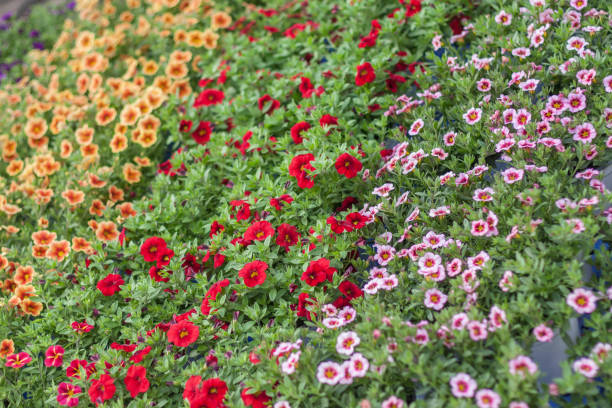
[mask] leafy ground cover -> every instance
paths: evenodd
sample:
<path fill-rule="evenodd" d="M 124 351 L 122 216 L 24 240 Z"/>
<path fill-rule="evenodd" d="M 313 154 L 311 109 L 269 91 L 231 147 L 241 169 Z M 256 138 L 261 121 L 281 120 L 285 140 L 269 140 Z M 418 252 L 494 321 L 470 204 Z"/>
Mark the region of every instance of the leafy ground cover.
<path fill-rule="evenodd" d="M 1 124 L 2 307 L 0 313 L 1 395 L 9 406 L 372 407 L 477 407 L 607 406 L 611 398 L 611 328 L 610 193 L 601 180 L 612 155 L 612 77 L 610 73 L 611 11 L 605 2 L 578 0 L 554 2 L 426 1 L 271 2 L 251 4 L 229 1 L 130 0 L 122 2 L 79 1 L 51 50 L 35 50 L 27 55 L 27 74 L 18 84 L 3 84 L 0 99 L 6 119 Z M 561 340 L 567 347 L 558 377 L 548 383 L 531 350 Z"/>

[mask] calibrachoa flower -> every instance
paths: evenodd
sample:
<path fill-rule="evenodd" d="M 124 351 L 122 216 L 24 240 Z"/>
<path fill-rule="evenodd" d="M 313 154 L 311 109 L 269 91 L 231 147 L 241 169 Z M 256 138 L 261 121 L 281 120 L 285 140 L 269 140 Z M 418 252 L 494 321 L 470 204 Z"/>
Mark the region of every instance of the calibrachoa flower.
<path fill-rule="evenodd" d="M 537 340 L 541 342 L 549 342 L 553 339 L 554 333 L 552 329 L 548 327 L 544 324 L 540 324 L 533 329 L 533 333 Z"/>
<path fill-rule="evenodd" d="M 341 354 L 349 355 L 353 354 L 355 347 L 360 344 L 360 339 L 356 332 L 349 331 L 348 332 L 344 332 L 340 334 L 337 338 L 336 347 L 337 352 Z"/>
<path fill-rule="evenodd" d="M 498 408 L 501 403 L 501 397 L 497 393 L 492 390 L 488 389 L 479 389 L 475 396 L 476 402 L 479 408 Z"/>
<path fill-rule="evenodd" d="M 29 363 L 32 359 L 30 355 L 26 352 L 19 352 L 21 353 L 12 354 L 7 356 L 5 366 L 13 368 L 20 368 L 24 366 Z"/>
<path fill-rule="evenodd" d="M 597 375 L 599 368 L 597 364 L 593 360 L 586 358 L 582 358 L 577 360 L 572 364 L 572 368 L 577 372 L 589 378 L 593 378 Z"/>
<path fill-rule="evenodd" d="M 99 281 L 97 285 L 97 289 L 105 296 L 110 296 L 117 292 L 121 290 L 121 287 L 124 283 L 124 281 L 119 274 L 109 274 L 103 279 Z"/>
<path fill-rule="evenodd" d="M 395 396 L 391 396 L 382 402 L 381 408 L 400 408 L 404 407 L 404 401 Z"/>
<path fill-rule="evenodd" d="M 106 374 L 103 374 L 99 379 L 93 380 L 89 389 L 88 392 L 91 402 L 97 406 L 105 401 L 110 399 L 114 396 L 116 389 L 113 378 Z"/>
<path fill-rule="evenodd" d="M 424 303 L 426 307 L 438 311 L 442 309 L 446 303 L 447 299 L 448 299 L 446 295 L 440 291 L 436 289 L 430 289 L 426 291 Z"/>
<path fill-rule="evenodd" d="M 261 241 L 265 240 L 268 237 L 274 235 L 274 229 L 269 222 L 265 221 L 259 221 L 254 223 L 248 228 L 244 234 L 244 238 L 250 241 L 254 240 Z"/>
<path fill-rule="evenodd" d="M 463 116 L 463 117 L 467 124 L 472 125 L 473 125 L 480 121 L 482 114 L 482 110 L 479 108 L 470 108 Z"/>
<path fill-rule="evenodd" d="M 575 310 L 578 314 L 586 314 L 594 312 L 596 308 L 597 297 L 589 290 L 580 288 L 577 288 L 567 296 L 566 303 Z"/>
<path fill-rule="evenodd" d="M 45 353 L 45 358 L 44 362 L 45 366 L 50 367 L 61 367 L 63 362 L 64 348 L 59 345 L 55 345 L 48 348 Z"/>
<path fill-rule="evenodd" d="M 355 79 L 355 84 L 358 86 L 362 86 L 375 80 L 376 76 L 373 68 L 369 62 L 366 62 L 362 64 L 357 66 L 357 73 Z"/>
<path fill-rule="evenodd" d="M 334 362 L 329 361 L 327 362 L 323 362 L 318 365 L 316 377 L 319 382 L 330 385 L 336 385 L 339 381 L 342 373 L 340 365 Z"/>
<path fill-rule="evenodd" d="M 149 388 L 149 382 L 146 376 L 146 369 L 144 366 L 132 365 L 128 370 L 124 382 L 129 393 L 134 398 L 140 393 L 146 392 Z"/>
<path fill-rule="evenodd" d="M 266 271 L 268 267 L 268 263 L 261 261 L 257 260 L 246 264 L 239 272 L 238 276 L 242 278 L 244 282 L 247 287 L 254 287 L 260 285 L 264 283 L 266 278 Z"/>
<path fill-rule="evenodd" d="M 356 176 L 358 172 L 362 170 L 362 163 L 357 159 L 353 156 L 347 153 L 342 153 L 337 159 L 335 163 L 335 167 L 338 173 L 345 176 L 347 178 L 352 178 Z"/>
<path fill-rule="evenodd" d="M 57 391 L 57 395 L 56 399 L 59 404 L 63 406 L 74 407 L 78 405 L 79 401 L 78 394 L 82 393 L 82 389 L 77 385 L 71 383 L 61 382 L 58 387 Z"/>
<path fill-rule="evenodd" d="M 526 374 L 534 375 L 537 370 L 537 366 L 529 357 L 520 355 L 513 359 L 509 360 L 509 370 L 510 374 L 515 375 L 520 375 L 523 379 Z"/>
<path fill-rule="evenodd" d="M 144 242 L 140 248 L 140 253 L 143 257 L 146 262 L 155 262 L 157 261 L 162 250 L 167 247 L 166 241 L 159 237 L 150 237 Z"/>
<path fill-rule="evenodd" d="M 473 379 L 466 373 L 458 373 L 450 379 L 449 383 L 451 387 L 451 391 L 454 396 L 458 398 L 472 398 L 477 388 L 477 382 Z"/>
<path fill-rule="evenodd" d="M 297 179 L 298 187 L 303 188 L 311 188 L 315 185 L 313 180 L 314 176 L 307 172 L 306 170 L 312 171 L 317 170 L 309 163 L 314 160 L 314 155 L 309 153 L 295 156 L 292 160 L 289 166 L 289 174 Z"/>
<path fill-rule="evenodd" d="M 198 339 L 199 335 L 199 327 L 195 325 L 191 322 L 187 320 L 184 320 L 172 325 L 169 329 L 167 333 L 168 341 L 178 347 L 186 347 L 194 342 Z"/>
<path fill-rule="evenodd" d="M 508 184 L 513 184 L 521 180 L 522 180 L 524 172 L 523 170 L 513 168 L 509 168 L 509 169 L 503 171 L 501 174 L 505 183 Z"/>

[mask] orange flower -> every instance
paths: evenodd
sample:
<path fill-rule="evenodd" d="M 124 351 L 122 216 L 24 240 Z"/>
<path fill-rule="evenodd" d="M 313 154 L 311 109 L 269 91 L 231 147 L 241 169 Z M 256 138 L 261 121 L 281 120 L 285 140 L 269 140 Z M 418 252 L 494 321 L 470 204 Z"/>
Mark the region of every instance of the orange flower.
<path fill-rule="evenodd" d="M 172 62 L 167 65 L 165 72 L 168 77 L 172 79 L 180 79 L 186 76 L 188 72 L 188 70 L 187 66 L 183 63 L 177 62 Z"/>
<path fill-rule="evenodd" d="M 127 127 L 125 124 L 121 123 L 117 123 L 114 128 L 115 132 L 116 133 L 124 135 L 127 131 Z"/>
<path fill-rule="evenodd" d="M 176 94 L 178 91 L 178 95 L 179 99 L 181 99 L 185 98 L 191 94 L 192 90 L 192 89 L 189 83 L 189 80 L 180 80 L 182 81 L 178 81 L 174 82 L 170 90 L 172 94 Z"/>
<path fill-rule="evenodd" d="M 33 301 L 30 299 L 26 299 L 21 302 L 20 306 L 23 312 L 30 315 L 35 316 L 39 316 L 43 308 L 43 304 L 39 302 Z"/>
<path fill-rule="evenodd" d="M 109 200 L 114 202 L 123 201 L 124 197 L 124 192 L 121 188 L 117 188 L 117 187 L 113 185 L 111 186 L 110 186 L 108 191 L 109 193 Z"/>
<path fill-rule="evenodd" d="M 89 253 L 92 249 L 91 245 L 88 241 L 83 238 L 79 237 L 73 237 L 72 240 L 72 249 L 77 252 L 82 252 Z"/>
<path fill-rule="evenodd" d="M 134 157 L 134 161 L 141 167 L 147 167 L 151 165 L 151 162 L 149 158 L 147 157 Z"/>
<path fill-rule="evenodd" d="M 47 146 L 49 139 L 46 137 L 42 137 L 37 139 L 35 138 L 29 137 L 28 140 L 28 144 L 31 148 L 39 150 L 46 146 Z"/>
<path fill-rule="evenodd" d="M 125 150 L 127 147 L 128 141 L 127 137 L 121 134 L 115 134 L 111 140 L 109 144 L 110 148 L 113 153 L 118 153 Z"/>
<path fill-rule="evenodd" d="M 48 230 L 43 230 L 32 233 L 31 236 L 32 240 L 34 241 L 35 245 L 48 245 L 50 244 L 56 239 L 57 235 L 56 233 L 47 231 Z"/>
<path fill-rule="evenodd" d="M 3 283 L 2 289 L 3 289 L 6 291 L 13 293 L 16 289 L 18 285 L 11 279 L 6 279 Z"/>
<path fill-rule="evenodd" d="M 144 115 L 140 120 L 138 124 L 138 127 L 142 129 L 142 130 L 157 131 L 161 123 L 161 121 L 156 117 L 152 115 Z"/>
<path fill-rule="evenodd" d="M 149 76 L 153 75 L 157 72 L 159 67 L 157 63 L 154 61 L 146 61 L 142 68 L 142 70 L 143 74 Z"/>
<path fill-rule="evenodd" d="M 158 88 L 163 92 L 167 94 L 170 91 L 171 83 L 170 79 L 164 76 L 159 76 L 154 79 L 154 86 Z"/>
<path fill-rule="evenodd" d="M 187 44 L 190 46 L 198 48 L 203 46 L 205 43 L 205 35 L 202 31 L 196 30 L 187 33 L 186 40 Z"/>
<path fill-rule="evenodd" d="M 35 288 L 31 285 L 19 285 L 15 288 L 14 292 L 15 296 L 22 301 L 27 298 L 30 297 L 34 296 L 35 292 Z"/>
<path fill-rule="evenodd" d="M 124 178 L 128 183 L 132 184 L 137 183 L 139 182 L 141 177 L 141 173 L 134 165 L 130 163 L 126 163 L 123 167 L 123 174 Z"/>
<path fill-rule="evenodd" d="M 152 146 L 157 140 L 156 132 L 148 130 L 143 130 L 140 134 L 140 135 L 136 141 L 136 143 L 140 144 L 141 146 L 146 148 Z"/>
<path fill-rule="evenodd" d="M 62 197 L 67 200 L 70 205 L 77 205 L 83 202 L 85 194 L 82 191 L 69 189 L 70 190 L 66 190 L 62 193 Z"/>
<path fill-rule="evenodd" d="M 205 29 L 204 36 L 203 40 L 205 48 L 210 49 L 215 49 L 217 45 L 217 41 L 219 37 L 216 33 L 209 29 Z"/>
<path fill-rule="evenodd" d="M 19 306 L 22 300 L 18 296 L 14 295 L 9 299 L 8 304 L 10 307 L 14 307 Z"/>
<path fill-rule="evenodd" d="M 133 125 L 138 119 L 140 115 L 140 111 L 137 106 L 133 105 L 126 105 L 123 109 L 120 114 L 120 120 L 121 124 L 128 126 Z"/>
<path fill-rule="evenodd" d="M 47 219 L 44 217 L 40 217 L 37 223 L 40 228 L 44 228 L 48 227 L 49 223 L 48 219 Z"/>
<path fill-rule="evenodd" d="M 96 236 L 99 240 L 109 242 L 107 241 L 112 241 L 118 238 L 119 234 L 115 223 L 111 221 L 103 221 L 105 222 L 100 222 L 96 231 Z"/>
<path fill-rule="evenodd" d="M 83 51 L 86 51 L 90 49 L 94 46 L 94 34 L 88 31 L 84 31 L 79 34 L 75 43 L 76 48 Z"/>
<path fill-rule="evenodd" d="M 184 30 L 180 29 L 174 32 L 174 40 L 176 44 L 183 42 L 187 40 L 187 32 Z"/>
<path fill-rule="evenodd" d="M 60 262 L 67 256 L 70 251 L 70 243 L 65 240 L 60 241 L 55 241 L 51 243 L 46 255 L 47 258 L 56 260 L 56 261 Z"/>
<path fill-rule="evenodd" d="M 4 359 L 5 358 L 9 355 L 13 354 L 14 352 L 14 344 L 13 340 L 9 339 L 4 339 L 0 344 L 0 358 Z"/>
<path fill-rule="evenodd" d="M 97 155 L 99 149 L 98 145 L 94 143 L 91 143 L 87 145 L 82 145 L 80 149 L 81 153 L 84 157 L 92 157 Z"/>
<path fill-rule="evenodd" d="M 8 264 L 8 259 L 5 257 L 1 255 L 0 256 L 0 270 L 3 270 Z"/>
<path fill-rule="evenodd" d="M 51 189 L 36 189 L 35 191 L 36 197 L 35 199 L 38 204 L 45 203 L 43 204 L 49 203 L 54 194 L 53 190 Z"/>
<path fill-rule="evenodd" d="M 24 165 L 23 161 L 19 160 L 12 160 L 9 164 L 6 169 L 6 171 L 9 176 L 14 176 L 21 172 L 24 166 Z"/>
<path fill-rule="evenodd" d="M 137 100 L 135 104 L 143 115 L 150 113 L 152 109 L 147 99 L 143 98 Z"/>
<path fill-rule="evenodd" d="M 232 19 L 230 15 L 224 12 L 216 12 L 211 15 L 211 27 L 212 29 L 225 28 L 229 27 L 231 25 Z"/>
<path fill-rule="evenodd" d="M 68 158 L 71 154 L 73 150 L 73 147 L 71 143 L 67 140 L 62 140 L 60 148 L 61 149 L 60 153 L 60 157 L 66 159 L 64 158 Z"/>
<path fill-rule="evenodd" d="M 86 123 L 85 125 L 80 128 L 76 130 L 75 135 L 78 145 L 85 145 L 90 144 L 93 140 L 94 133 L 94 129 L 89 127 Z"/>
<path fill-rule="evenodd" d="M 48 126 L 45 120 L 41 118 L 31 118 L 26 124 L 24 131 L 26 135 L 30 138 L 35 139 L 39 139 L 43 137 L 47 130 Z"/>
<path fill-rule="evenodd" d="M 102 216 L 105 208 L 104 204 L 98 199 L 94 199 L 96 200 L 93 200 L 91 205 L 89 209 L 89 213 L 92 215 Z"/>
<path fill-rule="evenodd" d="M 155 109 L 161 106 L 166 98 L 163 93 L 159 88 L 153 87 L 149 87 L 145 94 L 145 97 L 152 109 Z"/>
<path fill-rule="evenodd" d="M 88 225 L 95 233 L 96 229 L 97 231 L 98 225 L 97 221 L 93 220 L 89 220 L 91 221 L 88 221 Z"/>
<path fill-rule="evenodd" d="M 14 226 L 10 225 L 8 226 L 4 226 L 0 227 L 6 231 L 8 235 L 12 235 L 15 234 L 20 231 L 20 229 Z"/>
<path fill-rule="evenodd" d="M 19 285 L 26 285 L 32 282 L 35 273 L 34 269 L 30 266 L 21 266 L 17 268 L 14 277 L 13 275 L 13 280 Z"/>
<path fill-rule="evenodd" d="M 119 206 L 121 217 L 126 218 L 137 215 L 137 213 L 133 208 L 133 207 L 132 203 L 128 202 L 124 203 Z"/>
<path fill-rule="evenodd" d="M 2 211 L 6 214 L 10 216 L 18 213 L 21 212 L 21 208 L 15 205 L 9 204 L 7 203 L 0 207 L 0 211 Z"/>
<path fill-rule="evenodd" d="M 101 126 L 104 126 L 108 124 L 114 120 L 116 116 L 116 110 L 112 108 L 102 108 L 96 115 L 95 119 L 97 124 Z"/>
<path fill-rule="evenodd" d="M 176 50 L 170 54 L 170 61 L 173 62 L 181 62 L 185 63 L 191 60 L 193 54 L 189 51 L 184 51 Z"/>
<path fill-rule="evenodd" d="M 32 248 L 32 256 L 39 259 L 44 258 L 46 257 L 47 249 L 48 251 L 48 246 L 44 245 L 34 245 Z"/>

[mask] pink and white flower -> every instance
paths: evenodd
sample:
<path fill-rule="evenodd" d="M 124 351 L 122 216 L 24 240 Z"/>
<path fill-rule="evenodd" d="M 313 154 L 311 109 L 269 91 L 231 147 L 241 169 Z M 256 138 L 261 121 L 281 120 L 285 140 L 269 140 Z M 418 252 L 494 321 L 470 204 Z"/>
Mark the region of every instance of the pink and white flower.
<path fill-rule="evenodd" d="M 369 362 L 362 354 L 358 353 L 354 353 L 349 361 L 350 362 L 349 369 L 350 372 L 353 377 L 364 377 L 368 370 L 369 366 Z"/>
<path fill-rule="evenodd" d="M 498 24 L 506 26 L 510 25 L 512 21 L 512 14 L 508 13 L 503 10 L 501 10 L 495 17 L 495 22 Z"/>
<path fill-rule="evenodd" d="M 452 132 L 447 132 L 443 137 L 444 144 L 447 146 L 452 146 L 456 143 L 455 142 L 457 135 L 456 133 L 451 131 Z"/>
<path fill-rule="evenodd" d="M 566 301 L 567 305 L 573 308 L 577 313 L 582 314 L 586 314 L 591 313 L 596 310 L 597 302 L 597 297 L 589 290 L 581 288 L 577 288 L 567 296 Z"/>
<path fill-rule="evenodd" d="M 450 214 L 450 207 L 448 206 L 442 206 L 440 207 L 434 208 L 429 211 L 429 216 L 433 218 L 434 217 L 443 217 L 449 214 Z"/>
<path fill-rule="evenodd" d="M 464 330 L 469 321 L 469 318 L 467 314 L 463 312 L 456 314 L 452 317 L 451 322 L 451 327 L 455 330 Z"/>
<path fill-rule="evenodd" d="M 591 85 L 594 80 L 596 75 L 596 71 L 593 69 L 584 69 L 577 72 L 576 77 L 581 84 L 587 86 Z"/>
<path fill-rule="evenodd" d="M 480 120 L 482 116 L 482 109 L 478 108 L 470 108 L 463 116 L 463 117 L 467 124 L 472 125 L 473 125 L 480 121 Z"/>
<path fill-rule="evenodd" d="M 418 259 L 418 266 L 422 269 L 428 271 L 432 271 L 440 265 L 441 265 L 441 256 L 431 252 L 428 252 Z"/>
<path fill-rule="evenodd" d="M 289 402 L 284 400 L 280 400 L 282 401 L 278 401 L 274 404 L 273 408 L 291 408 L 291 406 Z"/>
<path fill-rule="evenodd" d="M 588 122 L 579 125 L 574 129 L 574 133 L 573 140 L 581 142 L 584 144 L 590 143 L 598 135 L 593 125 Z"/>
<path fill-rule="evenodd" d="M 349 306 L 344 306 L 338 313 L 338 318 L 342 320 L 343 325 L 348 325 L 346 324 L 350 323 L 355 320 L 356 316 L 356 310 Z"/>
<path fill-rule="evenodd" d="M 382 403 L 381 408 L 400 408 L 404 407 L 404 401 L 400 399 L 395 396 L 392 396 L 388 398 Z"/>
<path fill-rule="evenodd" d="M 378 262 L 380 265 L 384 266 L 388 264 L 395 256 L 396 251 L 394 247 L 387 245 L 376 245 L 377 252 L 375 256 L 374 255 L 374 260 Z"/>
<path fill-rule="evenodd" d="M 281 371 L 284 373 L 289 375 L 294 373 L 297 367 L 301 353 L 301 351 L 298 351 L 294 353 L 291 353 L 287 359 L 281 364 Z"/>
<path fill-rule="evenodd" d="M 581 233 L 585 231 L 585 227 L 583 221 L 579 219 L 575 218 L 571 219 L 566 220 L 567 223 L 572 226 L 572 233 L 577 234 Z"/>
<path fill-rule="evenodd" d="M 471 231 L 470 231 L 473 236 L 486 236 L 489 231 L 489 227 L 487 222 L 483 220 L 477 220 L 471 222 Z"/>
<path fill-rule="evenodd" d="M 489 330 L 494 331 L 499 328 L 503 327 L 504 323 L 507 323 L 506 312 L 497 306 L 495 304 L 491 309 L 489 316 Z"/>
<path fill-rule="evenodd" d="M 516 113 L 513 118 L 513 122 L 512 122 L 515 129 L 523 129 L 529 124 L 531 120 L 531 116 L 530 112 L 525 109 L 519 109 Z"/>
<path fill-rule="evenodd" d="M 607 343 L 603 343 L 599 342 L 594 347 L 591 352 L 600 363 L 603 363 L 608 357 L 611 354 L 612 350 L 612 345 Z"/>
<path fill-rule="evenodd" d="M 608 75 L 602 81 L 604 86 L 605 92 L 610 93 L 612 93 L 612 75 Z"/>
<path fill-rule="evenodd" d="M 476 393 L 475 397 L 478 408 L 498 408 L 501 403 L 501 397 L 497 393 L 492 390 L 488 389 L 481 389 Z"/>
<path fill-rule="evenodd" d="M 584 110 L 586 107 L 586 96 L 581 93 L 573 92 L 568 95 L 567 100 L 567 107 L 570 112 L 575 113 Z"/>
<path fill-rule="evenodd" d="M 466 373 L 458 373 L 450 379 L 451 393 L 457 398 L 472 398 L 477 388 L 477 382 Z"/>
<path fill-rule="evenodd" d="M 506 184 L 513 184 L 521 180 L 522 180 L 524 174 L 524 170 L 512 168 L 509 168 L 502 172 L 501 173 Z"/>
<path fill-rule="evenodd" d="M 582 38 L 573 36 L 568 39 L 566 44 L 566 48 L 569 50 L 580 51 L 589 44 L 583 39 Z"/>
<path fill-rule="evenodd" d="M 419 118 L 414 122 L 413 123 L 410 128 L 408 133 L 411 135 L 418 135 L 420 131 L 424 125 L 424 121 L 423 120 Z"/>
<path fill-rule="evenodd" d="M 379 187 L 377 187 L 373 190 L 372 194 L 378 195 L 380 197 L 387 197 L 392 190 L 394 190 L 394 185 L 390 183 L 387 183 Z"/>
<path fill-rule="evenodd" d="M 467 264 L 469 268 L 477 270 L 481 270 L 486 264 L 490 259 L 490 256 L 484 251 L 480 251 L 476 256 L 472 257 L 468 257 Z"/>
<path fill-rule="evenodd" d="M 537 370 L 537 366 L 528 356 L 520 355 L 515 358 L 509 361 L 509 370 L 510 374 L 514 375 L 518 375 L 524 378 L 528 374 L 533 375 Z"/>
<path fill-rule="evenodd" d="M 458 258 L 454 258 L 454 259 L 447 263 L 446 266 L 446 270 L 448 274 L 448 276 L 452 277 L 456 276 L 460 274 L 462 270 L 462 263 L 461 259 Z"/>
<path fill-rule="evenodd" d="M 474 341 L 485 340 L 488 335 L 486 321 L 484 323 L 477 321 L 470 321 L 467 325 L 467 327 L 470 337 Z"/>
<path fill-rule="evenodd" d="M 572 367 L 576 372 L 581 374 L 588 378 L 594 378 L 597 374 L 599 368 L 597 364 L 592 359 L 586 358 L 582 358 L 575 361 L 572 365 Z"/>
<path fill-rule="evenodd" d="M 577 10 L 581 10 L 588 5 L 588 0 L 571 0 L 570 3 L 571 6 Z"/>
<path fill-rule="evenodd" d="M 520 58 L 521 59 L 525 58 L 531 55 L 530 49 L 525 47 L 520 47 L 512 50 L 512 55 Z"/>
<path fill-rule="evenodd" d="M 554 334 L 553 330 L 544 324 L 543 323 L 533 328 L 533 333 L 536 338 L 539 342 L 549 342 L 553 339 L 554 335 Z"/>
<path fill-rule="evenodd" d="M 316 375 L 319 382 L 324 384 L 335 385 L 338 383 L 343 372 L 340 365 L 332 361 L 328 361 L 319 364 L 317 369 L 317 373 Z"/>
<path fill-rule="evenodd" d="M 424 303 L 426 307 L 437 311 L 441 310 L 444 306 L 447 301 L 448 297 L 443 293 L 437 289 L 432 289 L 426 290 Z"/>
<path fill-rule="evenodd" d="M 491 80 L 490 80 L 486 78 L 483 78 L 478 81 L 477 82 L 477 89 L 481 92 L 488 92 L 491 88 Z"/>
<path fill-rule="evenodd" d="M 534 93 L 539 83 L 539 80 L 533 79 L 529 79 L 529 80 L 522 82 L 519 84 L 519 88 L 524 91 Z"/>

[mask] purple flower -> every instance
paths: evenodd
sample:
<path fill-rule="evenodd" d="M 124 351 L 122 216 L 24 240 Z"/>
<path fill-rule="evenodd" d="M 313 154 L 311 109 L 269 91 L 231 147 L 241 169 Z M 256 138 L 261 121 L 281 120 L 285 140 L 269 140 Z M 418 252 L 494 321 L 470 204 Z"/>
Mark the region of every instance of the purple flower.
<path fill-rule="evenodd" d="M 29 34 L 30 38 L 36 38 L 40 35 L 39 31 L 35 30 L 31 30 Z"/>
<path fill-rule="evenodd" d="M 44 48 L 45 48 L 43 43 L 36 41 L 34 43 L 33 41 L 32 47 L 39 50 L 44 50 Z"/>
<path fill-rule="evenodd" d="M 74 10 L 74 9 L 76 5 L 76 1 L 73 1 L 69 2 L 66 6 L 66 8 L 70 10 Z"/>
<path fill-rule="evenodd" d="M 10 19 L 13 15 L 12 12 L 7 12 L 9 13 L 5 13 L 0 19 L 3 21 L 6 21 Z"/>

